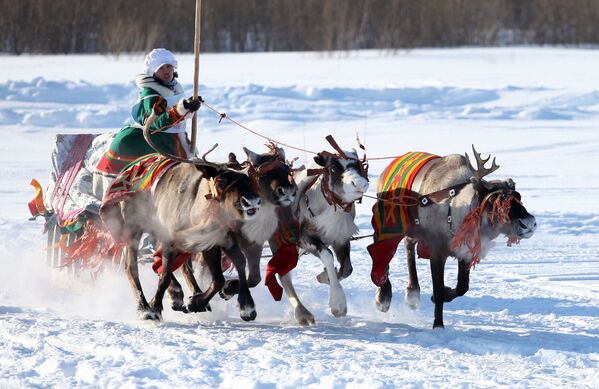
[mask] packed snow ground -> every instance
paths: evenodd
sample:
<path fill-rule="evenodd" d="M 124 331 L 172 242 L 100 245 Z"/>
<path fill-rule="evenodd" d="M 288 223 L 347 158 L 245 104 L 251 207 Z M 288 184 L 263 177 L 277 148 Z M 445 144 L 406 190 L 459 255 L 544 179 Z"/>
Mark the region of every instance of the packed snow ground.
<path fill-rule="evenodd" d="M 294 275 L 298 292 L 317 320 L 316 327 L 298 327 L 286 302 L 273 302 L 263 284 L 252 291 L 259 316 L 253 323 L 242 322 L 234 302 L 213 301 L 213 313 L 183 315 L 166 308 L 162 324 L 137 321 L 131 291 L 123 273 L 104 273 L 99 280 L 78 279 L 46 267 L 41 221 L 29 222 L 26 204 L 32 196 L 31 177 L 46 183 L 53 137 L 58 133 L 115 131 L 126 121 L 137 92 L 132 80 L 141 67 L 142 56 L 0 56 L 0 128 L 4 141 L 0 147 L 0 252 L 0 387 L 94 386 L 107 387 L 394 387 L 599 387 L 599 126 L 599 50 L 512 48 L 498 49 L 415 50 L 411 52 L 304 53 L 204 55 L 201 60 L 200 92 L 208 103 L 250 127 L 280 141 L 315 151 L 329 148 L 323 137 L 331 132 L 343 147 L 356 147 L 355 136 L 358 132 L 371 157 L 392 156 L 416 149 L 441 154 L 469 152 L 473 142 L 481 152 L 495 155 L 501 167 L 494 177 L 513 177 L 529 211 L 535 215 L 540 226 L 534 237 L 508 249 L 503 238 L 472 274 L 469 294 L 445 305 L 445 331 L 432 331 L 433 309 L 428 261 L 417 261 L 423 294 L 420 310 L 412 311 L 404 305 L 402 292 L 406 282 L 405 260 L 399 253 L 392 263 L 391 279 L 396 293 L 389 313 L 379 313 L 373 305 L 374 288 L 369 277 L 368 239 L 359 240 L 352 246 L 353 275 L 342 283 L 348 298 L 348 317 L 336 320 L 328 310 L 328 288 L 314 280 L 323 267 L 315 257 L 302 257 Z M 201 109 L 199 147 L 202 151 L 219 141 L 212 159 L 223 159 L 230 150 L 242 155 L 242 144 L 261 152 L 265 141 Z M 181 82 L 191 91 L 192 55 L 179 55 Z M 358 206 L 357 222 L 363 234 L 370 233 L 370 200 Z M 376 177 L 388 161 L 371 162 L 371 195 Z M 145 267 L 141 273 L 146 290 L 155 289 L 154 275 Z M 449 259 L 445 282 L 455 284 L 456 262 Z M 311 155 L 287 149 L 287 154 L 305 162 Z"/>

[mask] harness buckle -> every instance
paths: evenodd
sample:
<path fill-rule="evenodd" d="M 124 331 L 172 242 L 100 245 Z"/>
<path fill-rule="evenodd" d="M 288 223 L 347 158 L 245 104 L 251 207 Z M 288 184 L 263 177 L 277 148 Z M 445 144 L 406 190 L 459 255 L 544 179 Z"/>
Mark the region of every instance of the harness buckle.
<path fill-rule="evenodd" d="M 428 198 L 426 197 L 422 197 L 421 201 L 420 201 L 422 206 L 426 206 L 429 202 Z"/>
<path fill-rule="evenodd" d="M 452 217 L 450 214 L 447 218 L 447 223 L 450 224 L 452 223 Z"/>
<path fill-rule="evenodd" d="M 456 193 L 455 188 L 451 189 L 449 191 L 449 196 L 451 197 L 455 197 Z"/>
<path fill-rule="evenodd" d="M 420 225 L 420 221 L 419 218 L 415 218 L 414 221 L 415 225 Z"/>

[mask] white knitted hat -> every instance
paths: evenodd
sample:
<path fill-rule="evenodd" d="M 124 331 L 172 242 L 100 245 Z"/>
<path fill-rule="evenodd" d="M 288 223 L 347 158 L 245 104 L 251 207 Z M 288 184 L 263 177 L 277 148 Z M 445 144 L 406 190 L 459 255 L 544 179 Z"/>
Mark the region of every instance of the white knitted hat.
<path fill-rule="evenodd" d="M 146 55 L 144 62 L 144 72 L 150 76 L 154 74 L 160 67 L 166 64 L 170 64 L 176 69 L 178 64 L 174 56 L 169 50 L 162 48 L 152 49 L 152 51 Z"/>

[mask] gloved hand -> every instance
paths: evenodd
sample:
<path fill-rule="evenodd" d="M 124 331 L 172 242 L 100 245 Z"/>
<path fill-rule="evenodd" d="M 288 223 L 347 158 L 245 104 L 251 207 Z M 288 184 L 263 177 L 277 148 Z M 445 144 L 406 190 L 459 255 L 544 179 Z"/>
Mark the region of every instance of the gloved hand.
<path fill-rule="evenodd" d="M 200 107 L 203 100 L 198 95 L 198 98 L 194 99 L 191 97 L 183 101 L 183 105 L 185 109 L 186 109 L 190 112 L 194 112 L 198 110 Z"/>
<path fill-rule="evenodd" d="M 182 116 L 190 112 L 194 112 L 198 110 L 203 102 L 204 102 L 200 95 L 195 100 L 191 97 L 185 99 L 181 99 L 176 105 L 176 109 L 178 114 Z"/>

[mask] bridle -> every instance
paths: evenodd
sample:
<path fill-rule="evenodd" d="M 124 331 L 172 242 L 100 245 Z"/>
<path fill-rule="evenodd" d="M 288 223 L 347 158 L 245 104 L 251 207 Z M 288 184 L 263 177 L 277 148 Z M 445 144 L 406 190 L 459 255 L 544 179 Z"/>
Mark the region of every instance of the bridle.
<path fill-rule="evenodd" d="M 222 172 L 214 177 L 212 180 L 214 185 L 214 189 L 217 194 L 210 193 L 203 196 L 208 200 L 216 200 L 220 202 L 227 193 L 239 182 L 240 178 L 235 179 L 226 186 L 221 189 L 221 186 L 218 184 L 222 177 L 226 172 Z"/>
<path fill-rule="evenodd" d="M 350 202 L 345 202 L 334 193 L 330 186 L 331 177 L 332 161 L 337 161 L 341 159 L 357 161 L 356 162 L 360 176 L 369 181 L 368 176 L 368 163 L 365 153 L 362 160 L 356 157 L 348 156 L 339 146 L 331 135 L 327 135 L 325 138 L 337 152 L 336 154 L 325 151 L 319 153 L 321 156 L 330 160 L 324 167 L 317 169 L 307 169 L 307 176 L 313 176 L 313 178 L 304 189 L 304 193 L 315 184 L 320 177 L 322 177 L 321 184 L 321 191 L 328 204 L 334 207 L 334 210 L 338 206 L 346 212 L 350 212 L 355 202 L 362 199 L 358 199 Z M 306 196 L 306 201 L 308 209 L 313 217 L 315 217 L 308 204 L 308 199 Z M 360 143 L 358 138 L 358 142 L 361 149 L 365 150 L 364 146 Z"/>
<path fill-rule="evenodd" d="M 488 213 L 488 219 L 493 224 L 507 224 L 511 222 L 509 214 L 511 207 L 511 201 L 514 201 L 520 204 L 522 204 L 520 200 L 515 195 L 515 190 L 508 188 L 501 188 L 487 193 L 481 202 L 480 207 L 482 213 L 488 204 L 492 204 L 492 208 Z"/>
<path fill-rule="evenodd" d="M 293 177 L 295 172 L 301 169 L 293 169 L 293 163 L 297 158 L 287 162 L 274 144 L 271 143 L 266 145 L 271 151 L 271 155 L 274 156 L 273 160 L 255 167 L 251 161 L 245 161 L 239 166 L 248 166 L 248 173 L 253 187 L 259 194 L 260 190 L 259 181 L 268 173 L 278 168 L 288 168 L 289 172 L 287 178 L 289 183 L 291 183 L 296 189 L 297 186 Z"/>

